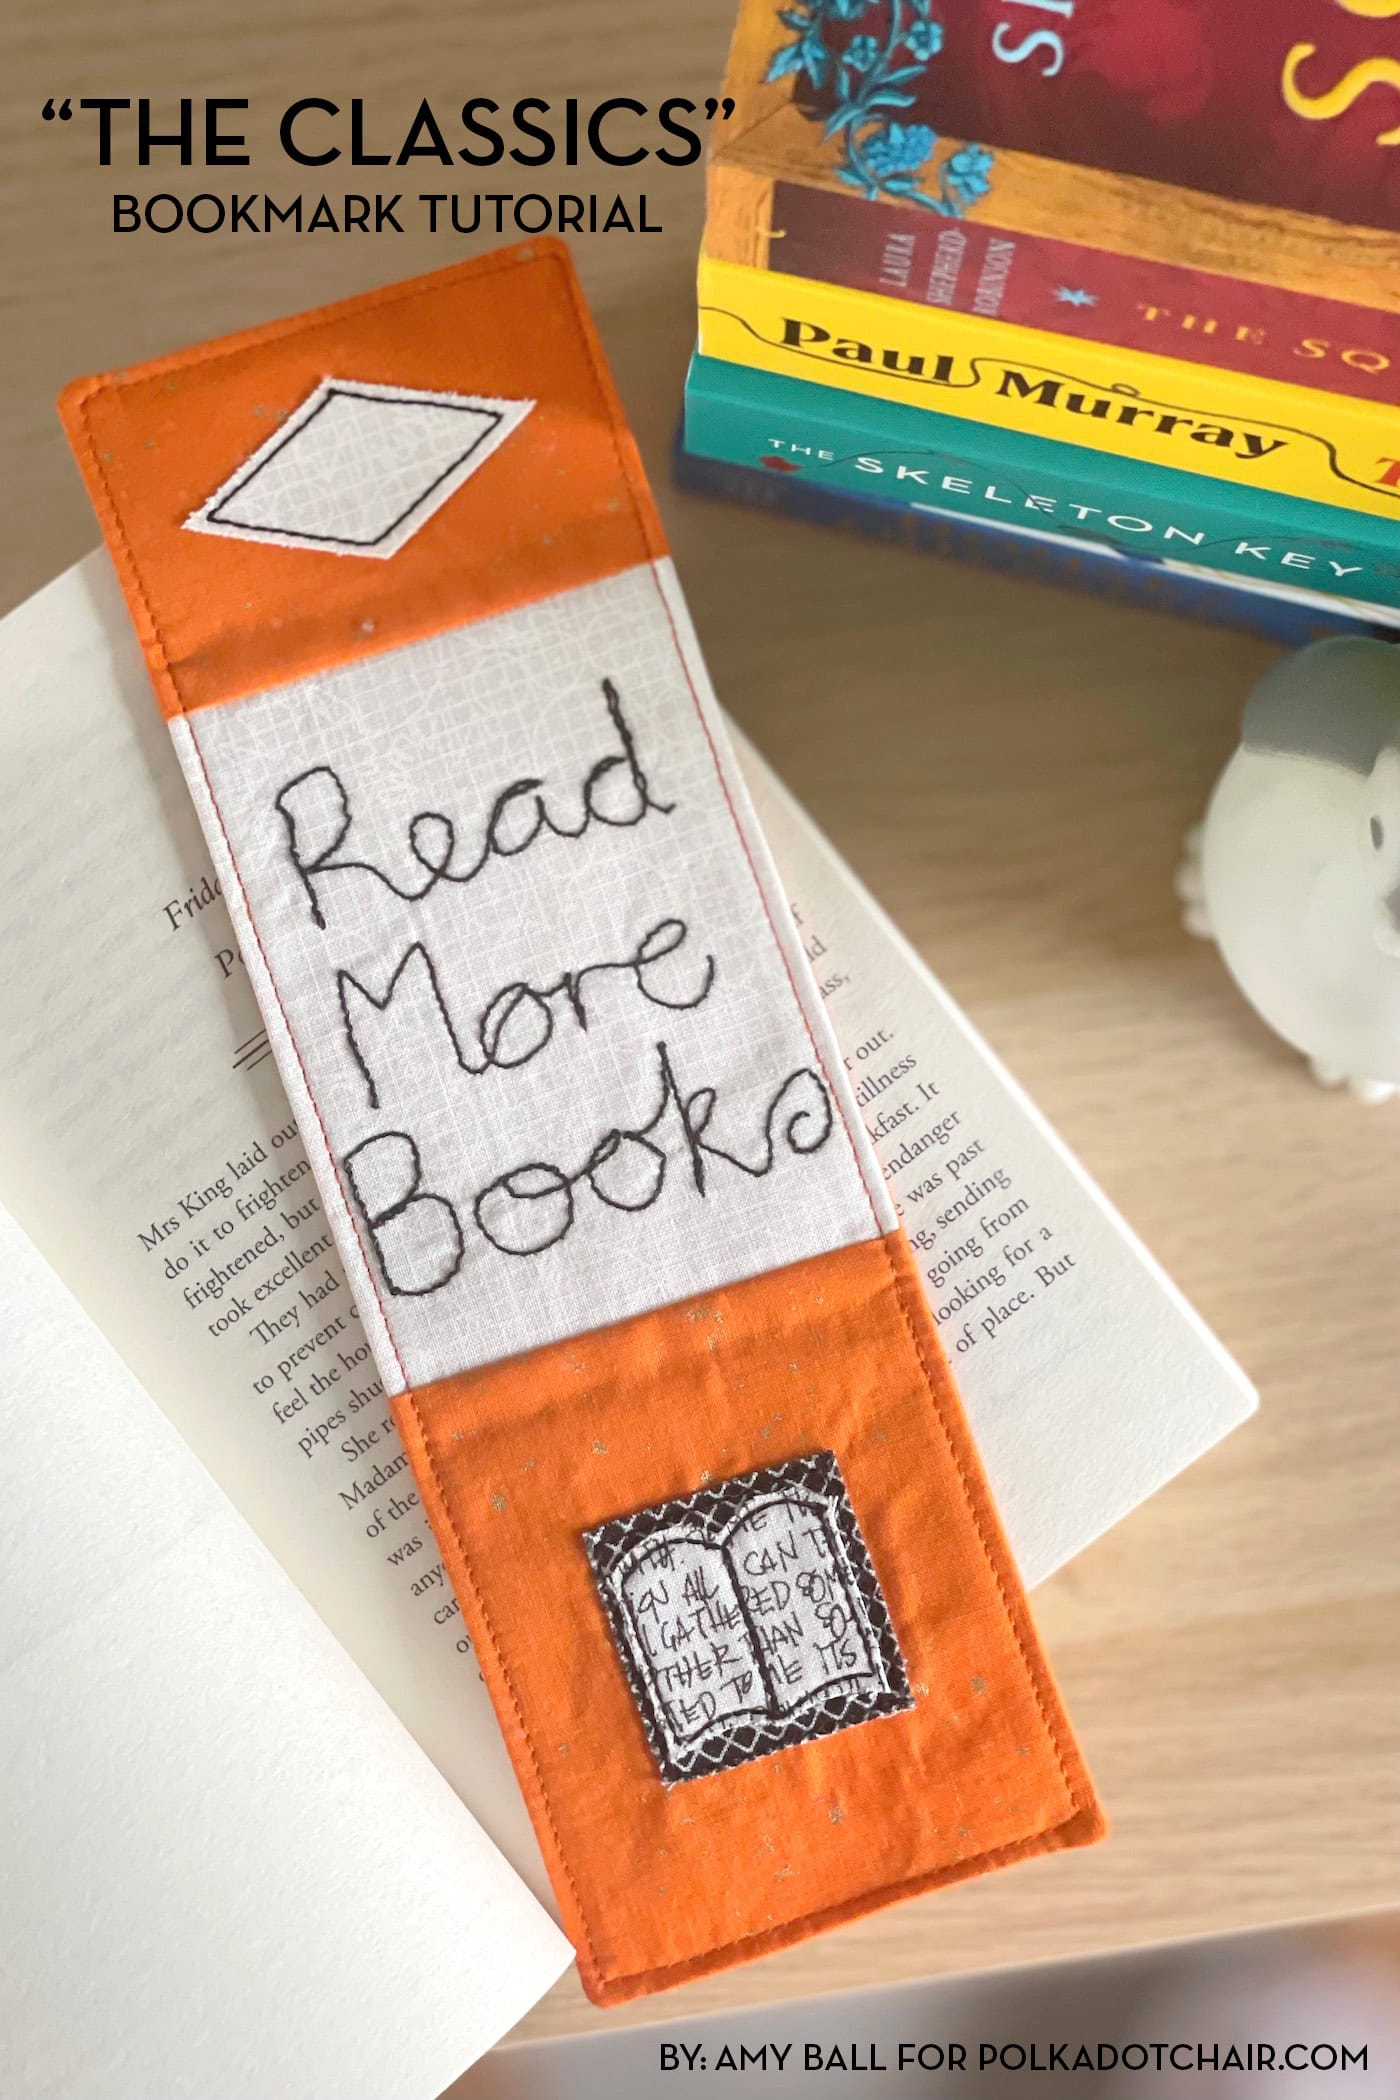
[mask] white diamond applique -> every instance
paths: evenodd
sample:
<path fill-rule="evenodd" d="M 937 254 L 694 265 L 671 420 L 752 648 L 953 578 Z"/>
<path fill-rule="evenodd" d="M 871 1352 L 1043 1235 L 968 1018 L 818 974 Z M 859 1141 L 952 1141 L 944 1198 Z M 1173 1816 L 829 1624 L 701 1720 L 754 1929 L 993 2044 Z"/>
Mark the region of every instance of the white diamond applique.
<path fill-rule="evenodd" d="M 283 546 L 386 559 L 395 554 L 522 424 L 536 403 L 326 378 L 285 422 L 185 523 L 186 530 Z"/>

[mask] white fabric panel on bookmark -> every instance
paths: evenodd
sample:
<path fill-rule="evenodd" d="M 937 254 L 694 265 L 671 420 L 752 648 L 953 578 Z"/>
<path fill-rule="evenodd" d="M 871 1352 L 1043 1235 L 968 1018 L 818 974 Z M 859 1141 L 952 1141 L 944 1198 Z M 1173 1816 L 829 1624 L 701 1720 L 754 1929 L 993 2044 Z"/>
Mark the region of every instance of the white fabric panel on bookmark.
<path fill-rule="evenodd" d="M 757 836 L 736 830 L 743 801 L 668 563 L 647 566 L 236 702 L 173 726 L 194 794 L 214 803 L 309 1091 L 391 1342 L 390 1386 L 419 1384 L 887 1231 L 895 1220 L 883 1183 L 855 1154 L 846 1119 L 856 1116 L 771 870 L 756 882 Z"/>

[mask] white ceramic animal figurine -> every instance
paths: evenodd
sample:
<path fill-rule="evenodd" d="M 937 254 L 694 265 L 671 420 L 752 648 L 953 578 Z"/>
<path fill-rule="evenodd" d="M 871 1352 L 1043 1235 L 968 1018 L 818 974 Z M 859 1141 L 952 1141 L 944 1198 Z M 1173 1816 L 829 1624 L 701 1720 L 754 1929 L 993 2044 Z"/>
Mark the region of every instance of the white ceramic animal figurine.
<path fill-rule="evenodd" d="M 1254 691 L 1245 707 L 1241 745 L 1219 778 L 1203 824 L 1190 833 L 1177 883 L 1188 931 L 1214 940 L 1244 996 L 1272 1028 L 1307 1057 L 1315 1079 L 1327 1086 L 1345 1085 L 1362 1102 L 1383 1102 L 1400 1089 L 1400 647 L 1359 637 L 1318 642 L 1274 668 Z"/>

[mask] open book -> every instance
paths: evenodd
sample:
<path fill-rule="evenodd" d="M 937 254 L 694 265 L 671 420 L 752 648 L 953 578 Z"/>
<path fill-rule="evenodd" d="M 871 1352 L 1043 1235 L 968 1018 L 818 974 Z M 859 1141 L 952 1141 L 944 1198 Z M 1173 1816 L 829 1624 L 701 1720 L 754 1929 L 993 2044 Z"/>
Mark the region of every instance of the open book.
<path fill-rule="evenodd" d="M 669 1783 L 723 1769 L 875 1716 L 912 1706 L 900 1652 L 834 1454 L 826 1452 L 796 1458 L 699 1491 L 681 1500 L 613 1519 L 585 1536 L 585 1544 L 663 1779 Z"/>
<path fill-rule="evenodd" d="M 279 2100 L 425 2100 L 515 2020 L 565 1965 L 539 1855 L 330 1240 L 195 819 L 105 557 L 93 556 L 0 624 L 0 890 L 7 978 L 0 1027 L 0 1202 L 6 1210 L 5 1410 L 9 1486 L 0 1718 L 5 1786 L 22 1819 L 0 1919 L 0 2088 L 17 2097 L 277 2093 Z M 1023 1573 L 1037 1582 L 1186 1465 L 1252 1408 L 1250 1388 L 892 927 L 752 752 L 743 763 L 927 1286 Z M 853 1614 L 849 1696 L 899 1697 L 879 1667 L 879 1628 Z M 846 1696 L 803 1647 L 800 1696 Z M 758 1659 L 766 1728 L 782 1727 L 777 1668 Z M 847 1551 L 834 1511 L 828 1551 Z"/>

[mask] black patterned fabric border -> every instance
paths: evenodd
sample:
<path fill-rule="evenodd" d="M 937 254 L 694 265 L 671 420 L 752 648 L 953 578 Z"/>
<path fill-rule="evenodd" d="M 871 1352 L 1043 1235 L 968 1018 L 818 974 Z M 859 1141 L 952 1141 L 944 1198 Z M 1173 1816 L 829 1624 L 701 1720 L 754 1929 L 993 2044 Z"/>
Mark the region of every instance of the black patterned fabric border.
<path fill-rule="evenodd" d="M 694 1494 L 612 1519 L 582 1537 L 652 1754 L 667 1785 L 711 1774 L 912 1706 L 906 1673 L 885 1603 L 834 1453 L 825 1450 L 702 1488 Z"/>

